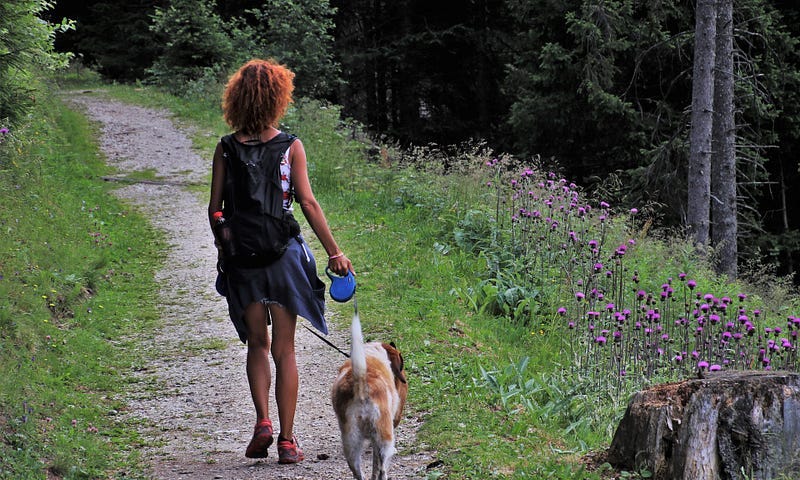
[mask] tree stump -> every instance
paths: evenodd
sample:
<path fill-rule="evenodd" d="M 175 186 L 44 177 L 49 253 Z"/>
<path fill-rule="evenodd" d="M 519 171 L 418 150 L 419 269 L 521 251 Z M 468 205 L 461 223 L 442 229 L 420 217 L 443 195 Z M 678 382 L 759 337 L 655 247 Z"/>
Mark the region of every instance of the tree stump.
<path fill-rule="evenodd" d="M 800 374 L 781 372 L 747 372 L 707 372 L 703 378 L 656 386 L 634 394 L 616 431 L 607 455 L 608 462 L 618 468 L 636 472 L 646 469 L 653 473 L 655 479 L 673 480 L 678 479 L 696 480 L 771 479 L 781 475 L 791 478 L 800 478 Z"/>

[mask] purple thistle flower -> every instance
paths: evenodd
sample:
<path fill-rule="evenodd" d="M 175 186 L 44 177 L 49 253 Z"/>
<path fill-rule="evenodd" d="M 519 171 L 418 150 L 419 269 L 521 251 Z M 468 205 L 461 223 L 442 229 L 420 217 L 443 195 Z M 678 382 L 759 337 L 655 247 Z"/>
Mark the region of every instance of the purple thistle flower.
<path fill-rule="evenodd" d="M 600 207 L 603 208 L 609 208 L 610 206 L 607 202 L 603 201 L 600 202 Z"/>
<path fill-rule="evenodd" d="M 580 301 L 584 300 L 585 296 L 586 295 L 582 292 L 577 292 L 576 291 L 575 296 L 578 301 Z"/>
<path fill-rule="evenodd" d="M 557 310 L 557 314 L 561 315 L 562 316 L 566 315 L 567 311 L 566 308 L 562 307 L 561 307 Z"/>
<path fill-rule="evenodd" d="M 687 282 L 687 286 L 692 290 L 697 286 L 697 284 L 695 280 L 690 280 Z"/>
<path fill-rule="evenodd" d="M 634 215 L 638 213 L 638 209 L 636 208 L 631 208 L 630 211 L 630 213 Z"/>
<path fill-rule="evenodd" d="M 601 345 L 605 345 L 607 340 L 606 337 L 601 335 L 601 336 L 596 337 L 595 342 Z"/>
<path fill-rule="evenodd" d="M 0 129 L 0 134 L 5 135 L 9 133 L 9 129 L 5 127 L 1 128 Z"/>
<path fill-rule="evenodd" d="M 569 321 L 571 322 L 568 322 L 568 328 L 570 329 L 574 329 L 575 327 L 575 323 L 573 321 Z"/>
<path fill-rule="evenodd" d="M 714 364 L 709 366 L 709 371 L 719 371 L 722 369 L 720 365 L 716 364 Z"/>
<path fill-rule="evenodd" d="M 697 365 L 699 369 L 703 370 L 709 367 L 709 363 L 707 361 L 703 360 L 701 360 Z"/>
<path fill-rule="evenodd" d="M 679 354 L 678 354 L 672 359 L 677 363 L 681 363 L 683 359 L 683 357 Z"/>

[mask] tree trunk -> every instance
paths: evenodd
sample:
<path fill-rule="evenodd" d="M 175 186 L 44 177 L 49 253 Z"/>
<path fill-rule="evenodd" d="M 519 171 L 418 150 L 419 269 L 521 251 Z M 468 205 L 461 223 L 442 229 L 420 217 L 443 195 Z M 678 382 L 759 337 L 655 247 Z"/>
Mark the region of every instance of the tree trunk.
<path fill-rule="evenodd" d="M 607 455 L 607 461 L 618 468 L 633 471 L 649 470 L 656 480 L 690 479 L 695 480 L 731 480 L 745 478 L 764 480 L 781 477 L 796 478 L 800 472 L 800 374 L 781 372 L 720 372 L 707 374 L 706 378 L 655 386 L 634 395 L 616 431 Z"/>
<path fill-rule="evenodd" d="M 718 6 L 714 94 L 714 111 L 712 167 L 712 197 L 711 210 L 712 226 L 711 230 L 712 240 L 717 256 L 715 265 L 718 272 L 727 275 L 730 280 L 737 278 L 737 235 L 738 231 L 737 212 L 737 190 L 735 145 L 736 137 L 734 96 L 733 25 L 733 0 L 719 0 Z"/>
<path fill-rule="evenodd" d="M 710 220 L 710 188 L 714 85 L 716 21 L 716 0 L 697 0 L 696 17 L 695 45 L 693 69 L 692 104 L 689 165 L 688 174 L 687 225 L 695 246 L 702 252 L 708 244 Z"/>

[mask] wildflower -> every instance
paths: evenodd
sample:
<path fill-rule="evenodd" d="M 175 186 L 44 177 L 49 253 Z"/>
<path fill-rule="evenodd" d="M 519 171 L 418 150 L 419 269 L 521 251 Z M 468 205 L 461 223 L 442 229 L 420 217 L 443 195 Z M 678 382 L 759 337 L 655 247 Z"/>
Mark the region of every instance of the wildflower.
<path fill-rule="evenodd" d="M 703 370 L 709 367 L 709 363 L 707 361 L 703 360 L 701 360 L 697 365 L 699 369 Z"/>
<path fill-rule="evenodd" d="M 676 354 L 673 358 L 673 360 L 677 363 L 681 363 L 683 359 L 683 358 L 680 354 Z"/>
<path fill-rule="evenodd" d="M 620 341 L 623 335 L 621 331 L 618 330 L 613 333 L 613 337 L 615 341 Z"/>
<path fill-rule="evenodd" d="M 600 345 L 605 345 L 607 340 L 606 337 L 601 335 L 601 336 L 596 337 L 595 342 L 599 344 Z"/>
<path fill-rule="evenodd" d="M 679 273 L 679 275 L 678 276 L 681 281 L 685 280 L 685 279 L 687 275 L 686 273 Z"/>
<path fill-rule="evenodd" d="M 630 213 L 634 215 L 638 213 L 638 209 L 636 208 L 631 208 L 630 211 Z"/>
<path fill-rule="evenodd" d="M 600 202 L 600 207 L 603 208 L 609 208 L 610 206 L 607 202 L 603 201 Z"/>
<path fill-rule="evenodd" d="M 719 371 L 721 370 L 721 366 L 717 364 L 714 364 L 709 366 L 709 371 Z"/>
<path fill-rule="evenodd" d="M 0 129 L 0 134 L 5 135 L 9 133 L 9 129 L 5 127 L 1 128 Z"/>
<path fill-rule="evenodd" d="M 747 295 L 743 293 L 741 293 L 737 295 L 739 299 L 742 303 L 747 297 Z"/>
<path fill-rule="evenodd" d="M 697 286 L 697 284 L 695 280 L 690 280 L 687 282 L 687 286 L 692 290 Z"/>
<path fill-rule="evenodd" d="M 566 308 L 562 307 L 561 307 L 557 310 L 557 314 L 561 315 L 562 316 L 566 315 L 567 311 Z"/>
<path fill-rule="evenodd" d="M 582 292 L 577 292 L 576 291 L 575 296 L 578 301 L 580 301 L 584 300 L 585 296 L 586 295 Z"/>
<path fill-rule="evenodd" d="M 569 321 L 571 322 L 568 322 L 568 328 L 570 329 L 574 329 L 575 327 L 575 323 L 573 321 Z"/>

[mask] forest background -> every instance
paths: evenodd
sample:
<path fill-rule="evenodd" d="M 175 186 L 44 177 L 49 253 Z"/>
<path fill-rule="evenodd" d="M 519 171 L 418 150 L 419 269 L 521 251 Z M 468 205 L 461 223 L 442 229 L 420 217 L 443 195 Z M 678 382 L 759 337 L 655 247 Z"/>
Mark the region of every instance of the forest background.
<path fill-rule="evenodd" d="M 383 227 L 408 214 L 414 227 L 403 224 L 404 248 L 415 248 L 412 282 L 447 290 L 471 314 L 454 323 L 431 322 L 427 315 L 397 327 L 402 338 L 428 354 L 451 345 L 436 335 L 463 337 L 465 356 L 418 366 L 427 381 L 418 394 L 429 410 L 457 405 L 477 438 L 449 437 L 447 474 L 484 479 L 502 456 L 519 478 L 559 466 L 528 459 L 540 435 L 549 439 L 547 456 L 570 455 L 571 459 L 608 441 L 629 392 L 646 384 L 690 376 L 700 364 L 720 368 L 797 368 L 795 341 L 800 319 L 790 314 L 782 335 L 774 325 L 797 308 L 786 284 L 762 272 L 794 276 L 798 250 L 797 161 L 797 8 L 792 2 L 737 1 L 734 12 L 740 264 L 745 277 L 759 285 L 769 306 L 735 286 L 709 274 L 682 241 L 686 215 L 695 18 L 694 2 L 573 1 L 371 2 L 282 1 L 60 2 L 21 0 L 0 3 L 0 148 L 3 179 L 25 178 L 25 143 L 39 135 L 20 126 L 36 121 L 45 97 L 34 80 L 40 71 L 71 65 L 74 73 L 90 67 L 111 81 L 167 91 L 217 117 L 220 86 L 231 70 L 250 57 L 275 57 L 298 72 L 298 115 L 310 119 L 326 110 L 355 139 L 369 135 L 369 163 L 353 163 L 354 182 L 374 175 L 381 194 L 347 206 L 379 217 Z M 13 316 L 27 305 L 9 303 L 0 309 L 0 336 L 12 366 L 45 335 Z M 27 423 L 6 424 L 5 445 L 16 447 Z M 428 260 L 438 268 L 459 262 L 469 266 L 445 276 L 424 266 Z M 714 310 L 703 334 L 693 331 L 705 310 Z M 484 171 L 464 170 L 465 159 L 480 160 Z M 449 174 L 465 184 L 432 185 Z M 496 342 L 509 344 L 502 354 L 487 355 Z M 488 174 L 485 192 L 469 182 Z M 457 431 L 449 423 L 437 432 L 443 437 Z M 639 341 L 659 328 L 657 341 Z M 34 179 L 48 172 L 31 164 Z M 375 175 L 375 165 L 398 169 Z M 438 297 L 428 305 L 454 307 Z M 28 401 L 18 415 L 6 418 L 27 418 Z M 11 281 L 0 285 L 16 296 Z M 435 397 L 441 391 L 457 392 L 449 397 Z"/>
<path fill-rule="evenodd" d="M 63 0 L 48 13 L 51 22 L 74 18 L 76 28 L 57 37 L 56 50 L 76 53 L 81 61 L 114 81 L 155 83 L 182 92 L 213 90 L 233 66 L 250 57 L 275 57 L 298 72 L 298 95 L 323 99 L 342 106 L 343 116 L 357 120 L 385 144 L 434 146 L 428 161 L 449 165 L 460 151 L 478 146 L 513 155 L 523 164 L 534 160 L 621 207 L 637 207 L 660 227 L 681 227 L 687 221 L 687 185 L 696 2 L 684 0 L 651 1 L 543 0 L 394 1 L 374 0 L 213 1 L 195 0 L 107 2 Z M 774 265 L 776 274 L 795 276 L 800 255 L 800 211 L 790 208 L 800 201 L 797 151 L 800 68 L 800 8 L 795 1 L 737 0 L 734 7 L 734 58 L 739 264 L 755 262 Z"/>

